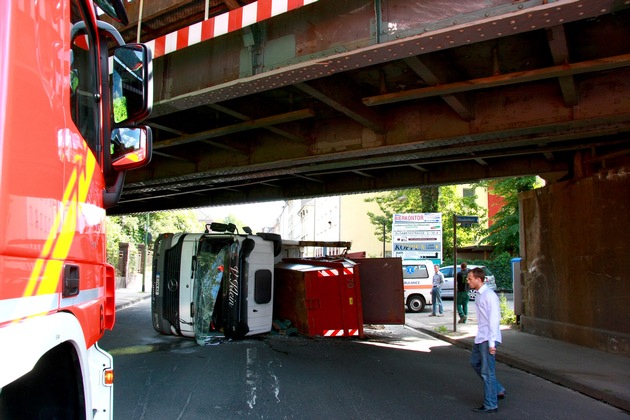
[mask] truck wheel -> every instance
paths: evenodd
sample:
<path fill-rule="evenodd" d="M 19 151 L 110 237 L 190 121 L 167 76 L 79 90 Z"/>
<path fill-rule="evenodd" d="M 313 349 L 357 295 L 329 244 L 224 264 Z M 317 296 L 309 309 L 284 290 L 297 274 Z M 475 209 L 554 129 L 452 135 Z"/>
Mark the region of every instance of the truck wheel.
<path fill-rule="evenodd" d="M 407 305 L 409 309 L 409 311 L 415 313 L 422 312 L 424 309 L 426 303 L 424 298 L 420 295 L 413 295 L 408 298 Z"/>

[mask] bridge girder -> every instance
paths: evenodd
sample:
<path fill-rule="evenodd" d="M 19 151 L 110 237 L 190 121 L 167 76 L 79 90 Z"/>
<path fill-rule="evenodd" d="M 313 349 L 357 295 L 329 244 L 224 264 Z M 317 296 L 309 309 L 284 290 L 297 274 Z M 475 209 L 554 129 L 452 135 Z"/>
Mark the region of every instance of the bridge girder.
<path fill-rule="evenodd" d="M 154 64 L 156 106 L 148 124 L 154 127 L 156 156 L 148 167 L 128 173 L 120 205 L 111 209 L 109 214 L 308 197 L 428 185 L 439 185 L 510 176 L 537 174 L 552 180 L 589 173 L 616 159 L 628 159 L 630 123 L 630 2 L 593 0 L 525 1 L 514 4 L 509 0 L 453 2 L 428 0 L 419 5 L 402 0 L 351 0 L 342 2 L 321 1 L 241 30 L 159 57 Z"/>

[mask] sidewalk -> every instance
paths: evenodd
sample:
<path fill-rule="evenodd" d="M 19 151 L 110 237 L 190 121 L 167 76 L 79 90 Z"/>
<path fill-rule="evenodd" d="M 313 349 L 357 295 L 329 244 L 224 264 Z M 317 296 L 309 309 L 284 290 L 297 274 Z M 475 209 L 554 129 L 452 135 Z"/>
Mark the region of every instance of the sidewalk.
<path fill-rule="evenodd" d="M 592 349 L 522 332 L 517 329 L 502 328 L 503 342 L 497 351 L 497 360 L 504 363 L 579 392 L 624 410 L 630 412 L 630 358 Z M 475 312 L 469 313 L 467 324 L 457 324 L 457 332 L 453 332 L 453 318 L 452 301 L 445 301 L 445 317 L 429 317 L 430 311 L 406 317 L 406 325 L 440 339 L 464 348 L 471 349 L 477 330 L 477 320 Z M 468 309 L 474 308 L 472 301 Z"/>
<path fill-rule="evenodd" d="M 116 310 L 119 310 L 123 308 L 127 307 L 146 299 L 150 299 L 151 293 L 150 284 L 147 286 L 145 286 L 145 292 L 141 292 L 141 287 L 131 287 L 116 289 L 115 294 L 115 298 Z"/>
<path fill-rule="evenodd" d="M 579 392 L 624 410 L 630 413 L 630 358 L 616 355 L 522 332 L 517 329 L 502 328 L 503 342 L 497 353 L 497 360 L 504 363 Z M 468 349 L 472 348 L 473 339 L 477 331 L 477 321 L 473 303 L 469 305 L 469 317 L 466 324 L 457 324 L 457 332 L 453 332 L 453 311 L 449 301 L 445 301 L 445 317 L 429 317 L 429 311 L 406 317 L 406 326 L 416 329 L 447 342 Z M 116 309 L 118 310 L 150 298 L 150 284 L 143 293 L 139 284 L 125 289 L 116 289 Z"/>

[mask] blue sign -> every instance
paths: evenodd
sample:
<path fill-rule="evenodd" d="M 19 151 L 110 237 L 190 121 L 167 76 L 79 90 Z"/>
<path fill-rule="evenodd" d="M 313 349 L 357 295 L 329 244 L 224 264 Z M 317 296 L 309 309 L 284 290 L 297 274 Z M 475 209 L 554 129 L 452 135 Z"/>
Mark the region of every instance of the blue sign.
<path fill-rule="evenodd" d="M 475 223 L 479 223 L 479 217 L 477 216 L 461 216 L 457 215 L 456 218 L 456 222 L 459 223 L 464 223 L 468 224 Z"/>

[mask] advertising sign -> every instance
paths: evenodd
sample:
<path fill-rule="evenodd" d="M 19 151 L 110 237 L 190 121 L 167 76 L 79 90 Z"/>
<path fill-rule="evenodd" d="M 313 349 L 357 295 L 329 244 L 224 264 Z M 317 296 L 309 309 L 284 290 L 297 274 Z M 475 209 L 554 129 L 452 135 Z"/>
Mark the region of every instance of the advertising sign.
<path fill-rule="evenodd" d="M 404 214 L 394 214 L 392 228 L 392 256 L 404 259 L 427 259 L 440 264 L 442 260 L 442 213 L 406 213 Z"/>

